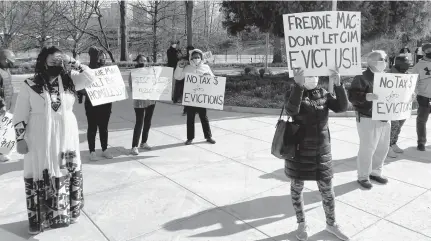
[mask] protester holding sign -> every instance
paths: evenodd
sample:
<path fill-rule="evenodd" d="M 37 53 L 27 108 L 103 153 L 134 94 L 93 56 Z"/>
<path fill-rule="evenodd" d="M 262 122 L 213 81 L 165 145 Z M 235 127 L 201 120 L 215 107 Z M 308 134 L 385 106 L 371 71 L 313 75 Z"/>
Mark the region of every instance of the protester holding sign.
<path fill-rule="evenodd" d="M 359 136 L 360 142 L 359 152 L 357 157 L 358 175 L 358 183 L 363 187 L 368 189 L 373 188 L 370 179 L 383 184 L 387 183 L 388 179 L 382 176 L 382 170 L 385 159 L 389 150 L 390 132 L 391 131 L 390 122 L 377 120 L 372 120 L 372 111 L 373 100 L 377 100 L 378 96 L 373 93 L 374 73 L 383 73 L 386 67 L 386 55 L 380 51 L 376 51 L 369 54 L 367 61 L 369 67 L 361 75 L 355 76 L 349 91 L 349 99 L 356 111 L 357 128 Z"/>
<path fill-rule="evenodd" d="M 327 231 L 333 234 L 343 241 L 349 239 L 335 222 L 335 196 L 332 181 L 333 175 L 330 137 L 328 125 L 328 116 L 329 110 L 336 112 L 346 112 L 348 105 L 347 95 L 343 85 L 341 84 L 340 77 L 337 71 L 330 77 L 335 85 L 335 96 L 329 93 L 323 88 L 318 85 L 318 77 L 304 77 L 304 71 L 300 69 L 294 71 L 294 76 L 295 83 L 286 94 L 285 101 L 285 108 L 287 113 L 299 127 L 297 134 L 297 147 L 292 155 L 295 158 L 285 160 L 285 173 L 291 180 L 291 196 L 294 209 L 297 217 L 298 227 L 296 235 L 299 240 L 308 240 L 308 228 L 305 222 L 304 205 L 303 195 L 304 181 L 312 180 L 317 181 L 318 186 L 322 196 L 327 226 Z"/>
<path fill-rule="evenodd" d="M 142 131 L 142 138 L 141 143 L 139 147 L 141 149 L 151 150 L 151 147 L 147 143 L 152 118 L 155 108 L 156 101 L 148 100 L 133 100 L 133 104 L 135 112 L 136 118 L 133 136 L 132 146 L 131 153 L 133 155 L 139 155 L 138 146 L 139 141 Z M 148 63 L 145 56 L 140 55 L 137 57 L 138 63 L 135 68 L 147 67 Z M 133 88 L 132 79 L 130 75 L 129 84 L 130 91 L 132 94 Z"/>
<path fill-rule="evenodd" d="M 182 60 L 179 62 L 174 74 L 175 79 L 178 80 L 184 79 L 187 73 L 203 75 L 207 75 L 214 76 L 209 66 L 203 63 L 203 53 L 200 49 L 195 49 L 190 52 L 190 65 L 186 65 L 186 61 Z M 198 113 L 200 118 L 205 138 L 209 143 L 213 144 L 217 143 L 212 139 L 212 136 L 208 118 L 206 108 L 188 106 L 187 111 L 187 140 L 185 144 L 188 145 L 192 144 L 195 134 L 194 126 L 196 113 Z"/>
<path fill-rule="evenodd" d="M 404 151 L 400 148 L 397 145 L 398 137 L 401 131 L 401 129 L 404 124 L 406 120 L 407 119 L 402 119 L 404 120 L 399 120 L 391 121 L 390 147 L 388 154 L 388 157 L 394 158 L 398 158 L 398 153 L 403 153 Z M 409 61 L 407 57 L 405 56 L 399 56 L 395 58 L 395 63 L 393 67 L 391 68 L 390 73 L 403 74 L 408 74 L 409 64 L 410 66 Z"/>
<path fill-rule="evenodd" d="M 82 65 L 70 56 L 65 55 L 55 47 L 42 49 L 37 59 L 34 77 L 27 79 L 21 86 L 14 112 L 13 119 L 16 135 L 18 153 L 24 154 L 24 176 L 26 199 L 30 234 L 37 234 L 45 228 L 55 228 L 66 227 L 78 220 L 83 204 L 83 183 L 78 125 L 73 109 L 76 91 L 84 88 L 95 80 L 94 73 L 86 66 Z M 74 69 L 70 71 L 65 66 L 69 66 Z"/>
<path fill-rule="evenodd" d="M 420 151 L 426 151 L 425 145 L 427 141 L 426 126 L 431 109 L 431 104 L 430 106 L 431 98 L 431 42 L 423 45 L 422 49 L 425 54 L 425 56 L 413 67 L 412 72 L 413 73 L 419 74 L 416 90 L 417 96 L 417 101 L 419 106 L 417 112 L 416 128 L 417 132 L 418 141 L 417 142 L 417 149 Z"/>
<path fill-rule="evenodd" d="M 6 111 L 10 111 L 12 104 L 13 94 L 14 92 L 12 84 L 12 77 L 10 73 L 9 69 L 14 66 L 15 58 L 15 54 L 11 51 L 3 48 L 0 52 L 0 97 L 3 102 L 4 100 L 4 105 L 1 107 Z M 6 162 L 10 160 L 9 155 L 0 153 L 0 161 Z"/>
<path fill-rule="evenodd" d="M 108 125 L 111 113 L 112 103 L 103 104 L 101 105 L 93 106 L 86 90 L 82 90 L 85 96 L 85 101 L 84 105 L 85 107 L 88 125 L 87 132 L 87 137 L 91 161 L 97 161 L 98 159 L 95 150 L 96 135 L 99 128 L 99 136 L 102 149 L 102 156 L 108 159 L 112 159 L 113 157 L 111 153 L 107 150 L 108 144 Z M 105 53 L 101 50 L 95 47 L 91 47 L 89 50 L 90 61 L 89 66 L 92 69 L 97 69 L 104 66 L 106 57 Z"/>

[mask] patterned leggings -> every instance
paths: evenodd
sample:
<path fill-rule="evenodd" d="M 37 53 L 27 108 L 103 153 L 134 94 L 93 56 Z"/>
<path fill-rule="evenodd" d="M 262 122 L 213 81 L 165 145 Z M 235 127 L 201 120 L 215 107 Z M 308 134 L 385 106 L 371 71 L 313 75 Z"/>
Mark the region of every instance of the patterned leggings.
<path fill-rule="evenodd" d="M 326 223 L 331 226 L 333 226 L 335 222 L 335 195 L 334 190 L 332 184 L 332 179 L 327 180 L 322 180 L 316 181 L 323 200 L 323 206 L 325 213 L 326 219 Z M 294 209 L 296 213 L 297 221 L 298 223 L 305 222 L 304 205 L 303 195 L 304 181 L 301 180 L 291 179 L 291 194 L 292 202 Z"/>
<path fill-rule="evenodd" d="M 399 134 L 400 134 L 402 126 L 403 126 L 406 120 L 399 120 L 395 121 L 391 121 L 391 129 L 390 142 L 390 146 L 395 145 L 397 143 Z"/>

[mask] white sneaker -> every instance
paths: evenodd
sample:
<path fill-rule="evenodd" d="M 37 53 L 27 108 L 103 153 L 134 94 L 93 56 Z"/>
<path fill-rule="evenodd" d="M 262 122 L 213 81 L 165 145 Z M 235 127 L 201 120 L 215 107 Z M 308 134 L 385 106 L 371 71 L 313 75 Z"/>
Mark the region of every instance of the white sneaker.
<path fill-rule="evenodd" d="M 405 153 L 403 152 L 405 151 L 400 148 L 395 144 L 393 145 L 392 145 L 391 149 L 396 153 Z"/>
<path fill-rule="evenodd" d="M 341 240 L 345 241 L 350 240 L 348 236 L 344 234 L 344 233 L 339 225 L 335 223 L 333 226 L 327 225 L 326 230 L 330 233 L 334 235 Z"/>
<path fill-rule="evenodd" d="M 139 151 L 137 147 L 134 147 L 132 148 L 130 153 L 133 155 L 139 155 Z"/>
<path fill-rule="evenodd" d="M 96 152 L 91 152 L 90 155 L 90 161 L 98 161 L 99 159 L 96 154 Z"/>
<path fill-rule="evenodd" d="M 140 149 L 149 150 L 153 149 L 146 143 L 141 143 L 140 145 Z"/>
<path fill-rule="evenodd" d="M 308 239 L 308 226 L 304 223 L 306 222 L 303 222 L 298 224 L 298 228 L 296 232 L 296 236 L 299 241 L 307 241 Z"/>
<path fill-rule="evenodd" d="M 391 158 L 397 158 L 398 156 L 398 154 L 391 148 L 390 147 L 387 155 L 387 156 Z"/>
<path fill-rule="evenodd" d="M 102 156 L 106 158 L 107 159 L 113 159 L 113 155 L 107 150 L 105 150 L 104 152 L 103 150 Z"/>
<path fill-rule="evenodd" d="M 6 162 L 10 161 L 10 157 L 7 155 L 0 154 L 0 162 Z"/>

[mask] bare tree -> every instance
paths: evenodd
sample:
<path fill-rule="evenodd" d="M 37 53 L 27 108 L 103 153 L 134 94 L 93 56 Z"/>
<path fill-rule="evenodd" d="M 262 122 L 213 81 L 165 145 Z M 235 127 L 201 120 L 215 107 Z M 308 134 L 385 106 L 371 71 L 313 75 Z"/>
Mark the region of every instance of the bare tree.
<path fill-rule="evenodd" d="M 24 2 L 16 1 L 18 2 L 10 1 L 0 1 L 0 17 L 1 25 L 3 32 L 3 34 L 0 39 L 1 39 L 2 47 L 5 48 L 9 48 L 15 37 L 20 34 L 20 33 L 23 28 L 27 23 L 27 17 L 30 11 L 33 2 Z"/>
<path fill-rule="evenodd" d="M 68 10 L 64 16 L 66 23 L 62 26 L 61 32 L 65 39 L 66 46 L 70 46 L 70 50 L 75 58 L 90 46 L 93 42 L 90 36 L 84 32 L 88 29 L 90 20 L 94 12 L 93 7 L 88 4 L 88 1 L 68 1 L 64 3 Z M 73 43 L 69 44 L 70 40 Z"/>
<path fill-rule="evenodd" d="M 128 59 L 128 34 L 126 18 L 127 14 L 127 7 L 126 2 L 127 1 L 124 0 L 120 1 L 120 22 L 121 42 L 121 50 L 120 61 L 127 61 Z"/>

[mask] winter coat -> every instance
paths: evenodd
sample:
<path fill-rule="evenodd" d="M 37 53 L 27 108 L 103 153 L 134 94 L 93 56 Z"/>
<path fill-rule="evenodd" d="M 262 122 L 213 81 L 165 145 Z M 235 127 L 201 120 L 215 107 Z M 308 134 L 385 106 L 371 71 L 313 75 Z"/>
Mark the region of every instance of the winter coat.
<path fill-rule="evenodd" d="M 190 52 L 189 62 L 191 63 L 183 68 L 177 67 L 174 72 L 174 77 L 176 80 L 180 80 L 184 79 L 186 74 L 189 73 L 201 75 L 206 74 L 210 74 L 208 75 L 214 76 L 213 72 L 212 72 L 210 67 L 206 64 L 204 64 L 203 53 L 200 49 L 195 49 Z M 191 60 L 191 57 L 195 52 L 200 53 L 202 57 L 202 63 L 197 66 L 194 65 Z"/>
<path fill-rule="evenodd" d="M 327 180 L 333 177 L 330 133 L 328 126 L 328 117 L 329 109 L 337 113 L 346 111 L 348 106 L 347 94 L 343 85 L 338 86 L 334 86 L 335 96 L 330 94 L 324 89 L 319 87 L 312 90 L 308 90 L 295 84 L 286 94 L 285 103 L 285 109 L 288 115 L 292 117 L 295 124 L 300 125 L 295 137 L 297 146 L 294 158 L 285 160 L 285 173 L 290 179 L 307 180 Z"/>
<path fill-rule="evenodd" d="M 167 51 L 167 56 L 168 60 L 167 67 L 175 68 L 177 66 L 178 60 L 178 53 L 179 51 L 171 46 Z"/>
<path fill-rule="evenodd" d="M 413 68 L 411 72 L 419 75 L 418 78 L 417 82 L 416 91 L 417 95 L 422 96 L 427 98 L 431 98 L 431 59 L 430 59 L 426 57 L 422 59 L 421 59 Z"/>
<path fill-rule="evenodd" d="M 349 97 L 349 101 L 351 102 L 355 109 L 358 114 L 365 117 L 370 118 L 372 117 L 372 101 L 366 101 L 366 93 L 373 93 L 374 74 L 369 68 L 361 75 L 355 76 L 351 84 L 351 86 L 348 92 Z"/>

